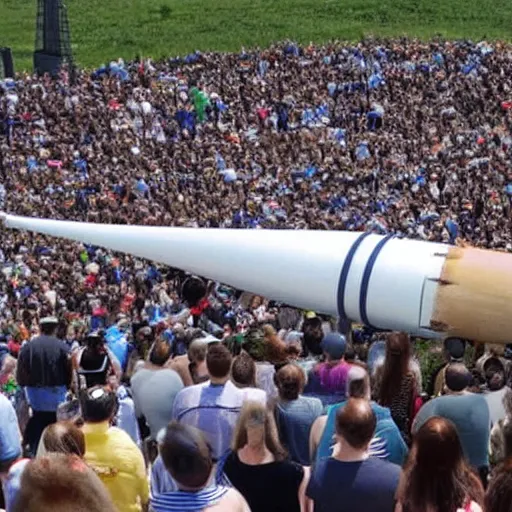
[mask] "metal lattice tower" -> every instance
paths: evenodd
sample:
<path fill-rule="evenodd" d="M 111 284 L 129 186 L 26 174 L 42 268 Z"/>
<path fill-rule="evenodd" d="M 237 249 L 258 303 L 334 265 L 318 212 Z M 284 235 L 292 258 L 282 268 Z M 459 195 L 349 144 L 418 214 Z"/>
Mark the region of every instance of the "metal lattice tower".
<path fill-rule="evenodd" d="M 38 5 L 36 27 L 36 35 L 34 61 L 35 70 L 39 73 L 49 72 L 53 76 L 63 64 L 67 64 L 71 68 L 73 64 L 69 27 L 66 7 L 62 0 L 38 0 Z"/>

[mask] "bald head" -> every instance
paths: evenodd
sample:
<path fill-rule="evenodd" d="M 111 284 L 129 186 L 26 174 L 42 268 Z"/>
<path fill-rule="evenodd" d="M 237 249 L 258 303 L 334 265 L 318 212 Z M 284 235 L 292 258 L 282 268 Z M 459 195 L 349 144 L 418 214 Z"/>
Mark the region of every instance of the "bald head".
<path fill-rule="evenodd" d="M 346 442 L 354 449 L 365 449 L 370 442 L 374 434 L 376 426 L 376 418 L 369 401 L 361 398 L 350 398 L 344 407 L 338 410 L 336 417 L 336 434 L 342 438 Z"/>
<path fill-rule="evenodd" d="M 363 368 L 354 364 L 348 372 L 346 388 L 346 394 L 347 398 L 363 398 L 369 400 L 371 396 L 370 378 L 367 371 Z"/>

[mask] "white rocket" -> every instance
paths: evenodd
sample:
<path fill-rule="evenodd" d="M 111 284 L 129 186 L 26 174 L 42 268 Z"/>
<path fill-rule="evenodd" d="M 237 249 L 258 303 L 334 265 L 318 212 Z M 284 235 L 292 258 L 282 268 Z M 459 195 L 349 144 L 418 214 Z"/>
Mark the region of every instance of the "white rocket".
<path fill-rule="evenodd" d="M 358 232 L 283 230 L 238 230 L 178 228 L 82 223 L 22 217 L 2 214 L 6 226 L 74 240 L 146 258 L 248 291 L 298 307 L 336 316 L 384 330 L 402 330 L 422 337 L 458 336 L 477 341 L 504 343 L 512 342 L 512 254 L 469 248 L 460 248 L 447 245 Z"/>

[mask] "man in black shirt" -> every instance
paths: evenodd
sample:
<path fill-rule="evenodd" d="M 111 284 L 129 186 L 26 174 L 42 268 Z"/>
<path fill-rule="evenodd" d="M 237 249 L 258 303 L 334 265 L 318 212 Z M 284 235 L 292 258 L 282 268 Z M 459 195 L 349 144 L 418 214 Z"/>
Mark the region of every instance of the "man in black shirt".
<path fill-rule="evenodd" d="M 40 320 L 41 335 L 24 344 L 20 351 L 17 367 L 17 382 L 24 387 L 27 398 L 32 410 L 32 415 L 29 421 L 25 432 L 24 445 L 28 447 L 29 455 L 35 455 L 42 432 L 49 425 L 57 421 L 56 413 L 58 406 L 66 400 L 67 391 L 71 384 L 72 376 L 72 364 L 69 352 L 69 347 L 55 336 L 59 320 L 53 317 L 47 317 Z"/>

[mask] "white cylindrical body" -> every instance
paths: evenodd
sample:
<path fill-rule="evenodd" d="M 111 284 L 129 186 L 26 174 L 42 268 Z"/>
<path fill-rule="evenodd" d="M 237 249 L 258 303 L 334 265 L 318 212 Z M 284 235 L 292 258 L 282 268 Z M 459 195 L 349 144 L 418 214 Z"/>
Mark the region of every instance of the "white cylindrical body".
<path fill-rule="evenodd" d="M 425 337 L 436 337 L 437 333 L 429 329 L 433 311 L 437 284 L 450 246 L 439 244 L 351 232 L 282 230 L 245 230 L 203 229 L 93 224 L 20 217 L 7 215 L 4 220 L 8 227 L 33 231 L 70 239 L 127 253 L 159 262 L 294 306 L 327 314 L 344 316 L 353 321 L 366 323 L 380 329 L 402 330 Z"/>

